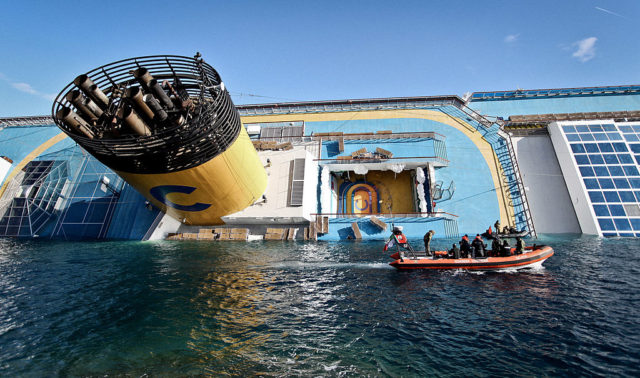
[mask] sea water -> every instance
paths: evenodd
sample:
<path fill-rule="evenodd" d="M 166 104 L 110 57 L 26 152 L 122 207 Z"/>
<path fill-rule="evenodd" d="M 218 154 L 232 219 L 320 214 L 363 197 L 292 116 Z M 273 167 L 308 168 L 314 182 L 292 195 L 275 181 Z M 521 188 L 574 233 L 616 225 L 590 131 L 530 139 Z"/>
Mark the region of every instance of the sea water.
<path fill-rule="evenodd" d="M 0 240 L 0 376 L 164 375 L 371 376 L 479 375 L 581 375 L 640 376 L 640 244 L 637 239 L 601 239 L 593 237 L 558 236 L 535 240 L 552 246 L 556 252 L 540 269 L 516 272 L 398 271 L 389 266 L 388 253 L 381 252 L 381 242 L 302 243 L 298 242 L 67 242 Z M 431 244 L 445 248 L 452 241 L 436 240 Z"/>

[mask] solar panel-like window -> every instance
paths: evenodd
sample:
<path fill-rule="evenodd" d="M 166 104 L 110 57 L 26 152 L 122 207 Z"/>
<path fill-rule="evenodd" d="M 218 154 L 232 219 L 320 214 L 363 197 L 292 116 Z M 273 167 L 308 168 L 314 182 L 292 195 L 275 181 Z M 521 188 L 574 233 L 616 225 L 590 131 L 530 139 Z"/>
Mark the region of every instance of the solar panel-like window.
<path fill-rule="evenodd" d="M 583 177 L 590 177 L 595 176 L 595 174 L 592 167 L 586 166 L 582 166 L 584 167 L 579 167 L 580 172 Z"/>
<path fill-rule="evenodd" d="M 613 141 L 616 140 L 621 140 L 623 139 L 621 135 L 618 133 L 607 133 L 608 138 Z"/>
<path fill-rule="evenodd" d="M 589 157 L 591 164 L 604 164 L 604 161 L 602 155 L 596 154 L 590 154 Z"/>
<path fill-rule="evenodd" d="M 615 187 L 612 179 L 606 178 L 605 178 L 598 179 L 598 180 L 602 189 L 614 189 Z"/>
<path fill-rule="evenodd" d="M 595 140 L 600 141 L 604 141 L 608 140 L 607 135 L 604 133 L 593 133 Z"/>
<path fill-rule="evenodd" d="M 627 134 L 623 136 L 626 138 L 625 139 L 629 142 L 636 142 L 640 140 L 637 135 L 633 134 Z"/>
<path fill-rule="evenodd" d="M 624 211 L 624 209 L 622 205 L 608 205 L 609 209 L 612 216 L 624 216 L 626 215 Z"/>
<path fill-rule="evenodd" d="M 609 166 L 609 169 L 611 176 L 624 176 L 624 172 L 621 166 Z"/>
<path fill-rule="evenodd" d="M 636 178 L 630 178 L 629 181 L 632 187 L 632 188 L 636 189 L 640 189 L 640 179 Z M 639 200 L 640 202 L 640 197 Z"/>
<path fill-rule="evenodd" d="M 619 154 L 618 157 L 619 161 L 620 159 L 621 164 L 634 164 L 633 158 L 632 158 L 630 154 Z"/>
<path fill-rule="evenodd" d="M 612 152 L 614 151 L 613 147 L 611 143 L 598 143 L 598 145 L 600 149 L 601 152 Z"/>
<path fill-rule="evenodd" d="M 575 132 L 576 130 L 574 126 L 562 126 L 563 131 L 566 133 Z"/>
<path fill-rule="evenodd" d="M 585 153 L 586 151 L 583 145 L 581 144 L 577 144 L 575 143 L 570 145 L 573 152 L 576 153 Z"/>
<path fill-rule="evenodd" d="M 605 202 L 604 197 L 601 191 L 590 191 L 588 192 L 591 202 L 594 203 L 601 203 Z"/>
<path fill-rule="evenodd" d="M 630 146 L 631 150 L 635 153 L 640 153 L 640 144 L 630 144 Z"/>
<path fill-rule="evenodd" d="M 629 220 L 624 218 L 617 218 L 615 219 L 614 220 L 615 225 L 618 231 L 629 231 L 631 230 L 631 226 Z"/>
<path fill-rule="evenodd" d="M 594 141 L 595 139 L 593 135 L 589 133 L 585 133 L 587 134 L 580 134 L 582 141 Z"/>
<path fill-rule="evenodd" d="M 588 125 L 590 131 L 595 132 L 599 131 L 603 131 L 603 129 L 601 125 Z"/>
<path fill-rule="evenodd" d="M 581 140 L 578 134 L 567 134 L 567 139 L 570 143 L 571 142 L 581 141 Z"/>
<path fill-rule="evenodd" d="M 616 126 L 612 124 L 604 124 L 606 125 L 602 125 L 605 132 L 606 131 L 617 131 Z"/>
<path fill-rule="evenodd" d="M 640 230 L 640 219 L 630 219 L 630 222 L 632 226 L 633 230 Z"/>
<path fill-rule="evenodd" d="M 598 222 L 600 226 L 600 229 L 604 231 L 610 231 L 615 230 L 614 224 L 612 220 L 608 218 L 598 218 Z"/>
<path fill-rule="evenodd" d="M 591 164 L 589 159 L 587 155 L 574 155 L 576 161 L 578 165 L 587 165 Z"/>
<path fill-rule="evenodd" d="M 584 146 L 587 152 L 592 153 L 596 153 L 600 152 L 597 144 L 595 143 L 585 143 Z"/>
<path fill-rule="evenodd" d="M 610 216 L 610 213 L 607 205 L 593 205 L 593 206 L 596 216 Z"/>
<path fill-rule="evenodd" d="M 600 177 L 605 176 L 609 176 L 609 171 L 608 171 L 606 166 L 594 166 L 593 169 L 595 173 L 596 176 Z"/>
<path fill-rule="evenodd" d="M 614 150 L 617 152 L 626 152 L 628 151 L 626 146 L 625 143 L 613 143 Z"/>
<path fill-rule="evenodd" d="M 616 155 L 614 154 L 604 154 L 603 157 L 606 164 L 619 164 L 619 161 Z"/>
<path fill-rule="evenodd" d="M 630 126 L 619 125 L 618 128 L 622 133 L 632 133 L 633 131 L 632 127 Z"/>
<path fill-rule="evenodd" d="M 577 132 L 580 133 L 588 133 L 589 131 L 589 127 L 585 125 L 577 125 L 576 128 Z"/>
<path fill-rule="evenodd" d="M 616 203 L 621 202 L 618 193 L 614 191 L 606 191 L 602 193 L 604 193 L 604 196 L 606 200 L 606 202 L 611 203 Z"/>
<path fill-rule="evenodd" d="M 632 165 L 628 165 L 630 166 L 623 166 L 623 170 L 624 170 L 626 175 L 629 176 L 638 176 L 639 174 L 639 172 L 636 166 Z"/>
<path fill-rule="evenodd" d="M 585 185 L 587 189 L 598 189 L 600 188 L 598 182 L 598 180 L 585 178 L 584 181 Z"/>
<path fill-rule="evenodd" d="M 631 191 L 620 191 L 619 194 L 621 198 L 622 202 L 636 202 L 636 200 L 633 192 Z"/>
<path fill-rule="evenodd" d="M 626 180 L 628 179 L 620 178 L 615 178 L 614 180 L 613 178 L 614 183 L 618 189 L 629 189 L 630 187 L 629 182 Z"/>

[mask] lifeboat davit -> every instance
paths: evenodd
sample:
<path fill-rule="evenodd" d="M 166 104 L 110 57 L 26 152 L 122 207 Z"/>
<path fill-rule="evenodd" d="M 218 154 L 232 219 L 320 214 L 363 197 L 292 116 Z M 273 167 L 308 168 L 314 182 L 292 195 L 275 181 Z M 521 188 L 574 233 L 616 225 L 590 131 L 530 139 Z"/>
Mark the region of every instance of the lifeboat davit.
<path fill-rule="evenodd" d="M 462 258 L 458 259 L 448 258 L 436 258 L 421 256 L 412 257 L 411 252 L 406 252 L 403 261 L 400 260 L 397 252 L 390 257 L 396 259 L 389 264 L 398 269 L 404 270 L 409 269 L 453 269 L 488 270 L 517 269 L 530 268 L 541 266 L 543 262 L 554 254 L 553 249 L 549 246 L 540 245 L 542 246 L 526 247 L 525 253 L 503 257 L 469 258 Z M 436 251 L 436 257 L 447 254 L 443 251 Z M 516 249 L 512 248 L 512 254 Z"/>

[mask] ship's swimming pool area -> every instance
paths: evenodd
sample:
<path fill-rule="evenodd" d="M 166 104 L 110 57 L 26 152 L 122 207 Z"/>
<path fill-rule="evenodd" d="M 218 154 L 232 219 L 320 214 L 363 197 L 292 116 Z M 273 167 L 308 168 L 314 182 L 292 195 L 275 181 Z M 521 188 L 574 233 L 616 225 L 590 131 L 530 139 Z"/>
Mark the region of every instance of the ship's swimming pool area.
<path fill-rule="evenodd" d="M 471 273 L 460 271 L 397 271 L 388 265 L 390 260 L 379 242 L 256 242 L 242 243 L 170 242 L 65 242 L 0 240 L 0 376 L 104 375 L 295 375 L 313 376 L 539 375 L 596 375 L 637 376 L 640 372 L 640 280 L 639 246 L 636 240 L 566 235 L 541 237 L 534 242 L 552 245 L 556 253 L 539 270 L 518 272 Z M 438 239 L 432 243 L 441 249 L 450 245 L 452 240 Z M 418 247 L 422 241 L 411 240 Z"/>

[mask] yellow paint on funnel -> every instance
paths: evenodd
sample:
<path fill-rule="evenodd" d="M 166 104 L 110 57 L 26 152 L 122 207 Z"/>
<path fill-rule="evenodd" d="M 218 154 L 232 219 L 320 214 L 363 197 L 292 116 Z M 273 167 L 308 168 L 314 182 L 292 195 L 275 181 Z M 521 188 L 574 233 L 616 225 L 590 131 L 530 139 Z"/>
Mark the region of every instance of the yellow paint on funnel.
<path fill-rule="evenodd" d="M 164 212 L 186 224 L 197 225 L 210 225 L 223 224 L 221 217 L 242 210 L 260 198 L 266 189 L 267 181 L 266 172 L 243 126 L 237 139 L 227 150 L 204 164 L 185 170 L 159 174 L 141 174 L 118 171 L 118 174 Z"/>

